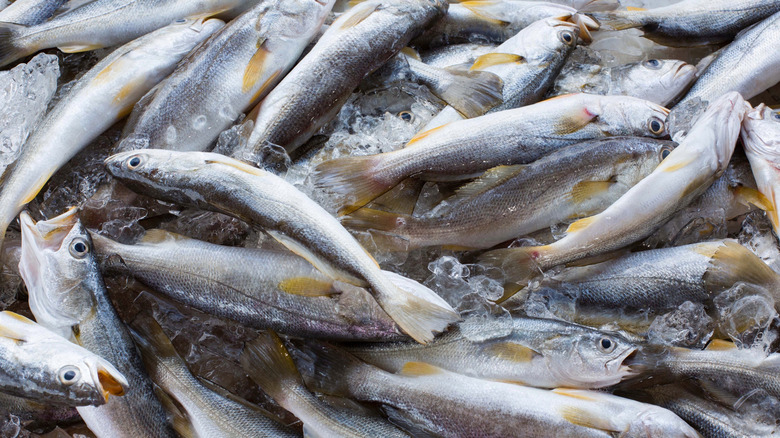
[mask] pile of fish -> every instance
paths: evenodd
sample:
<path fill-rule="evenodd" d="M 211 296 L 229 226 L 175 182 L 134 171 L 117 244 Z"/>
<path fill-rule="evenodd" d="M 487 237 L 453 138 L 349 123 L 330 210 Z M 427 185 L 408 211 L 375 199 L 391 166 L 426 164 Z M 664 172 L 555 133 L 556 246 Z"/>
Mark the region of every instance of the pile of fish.
<path fill-rule="evenodd" d="M 549 437 L 755 437 L 780 435 L 780 112 L 780 0 L 362 0 L 17 0 L 0 3 L 0 195 L 0 431 L 3 437 Z"/>

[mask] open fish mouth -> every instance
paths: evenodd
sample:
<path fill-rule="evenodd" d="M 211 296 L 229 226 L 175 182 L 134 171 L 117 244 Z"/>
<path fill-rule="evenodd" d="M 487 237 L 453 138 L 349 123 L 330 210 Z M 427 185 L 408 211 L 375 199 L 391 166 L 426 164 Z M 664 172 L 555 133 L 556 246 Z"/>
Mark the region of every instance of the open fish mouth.
<path fill-rule="evenodd" d="M 116 369 L 113 365 L 108 362 L 103 360 L 99 360 L 89 366 L 93 382 L 95 382 L 106 402 L 109 401 L 110 396 L 123 396 L 129 387 L 129 383 L 123 374 Z"/>
<path fill-rule="evenodd" d="M 56 252 L 61 248 L 62 244 L 66 237 L 78 220 L 78 208 L 72 208 L 63 214 L 48 220 L 35 222 L 27 212 L 20 213 L 20 220 L 23 239 L 34 244 L 36 251 L 42 251 L 47 250 Z"/>

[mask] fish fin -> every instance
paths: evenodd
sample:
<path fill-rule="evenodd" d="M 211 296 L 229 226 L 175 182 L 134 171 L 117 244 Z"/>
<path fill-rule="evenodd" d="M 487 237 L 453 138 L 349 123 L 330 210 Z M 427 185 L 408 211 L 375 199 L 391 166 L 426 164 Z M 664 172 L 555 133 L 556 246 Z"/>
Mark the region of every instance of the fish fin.
<path fill-rule="evenodd" d="M 167 369 L 173 372 L 188 374 L 189 370 L 183 360 L 176 351 L 170 340 L 157 321 L 152 318 L 144 318 L 143 323 L 135 324 L 130 332 L 141 354 L 142 359 L 149 375 L 153 377 L 161 375 L 163 369 Z M 153 379 L 165 390 L 170 392 L 170 388 L 163 384 L 164 379 Z"/>
<path fill-rule="evenodd" d="M 422 417 L 409 415 L 405 410 L 397 409 L 389 405 L 383 405 L 380 409 L 387 417 L 390 422 L 409 433 L 411 437 L 420 438 L 440 438 L 441 434 L 437 432 L 438 427 L 433 424 L 426 423 Z"/>
<path fill-rule="evenodd" d="M 593 414 L 593 413 L 581 408 L 573 406 L 564 406 L 560 408 L 560 415 L 567 421 L 572 424 L 592 429 L 596 429 L 611 432 L 617 432 L 608 422 L 599 418 Z"/>
<path fill-rule="evenodd" d="M 477 197 L 515 177 L 527 166 L 525 165 L 504 165 L 492 168 L 488 170 L 477 179 L 458 188 L 453 196 L 447 198 L 447 202 L 450 203 L 452 209 L 458 203 L 466 201 Z"/>
<path fill-rule="evenodd" d="M 389 191 L 374 200 L 370 205 L 371 208 L 384 210 L 402 214 L 411 215 L 414 211 L 420 194 L 425 183 L 424 181 L 414 178 L 408 178 Z"/>
<path fill-rule="evenodd" d="M 300 370 L 305 370 L 307 377 L 307 385 L 318 392 L 337 396 L 348 397 L 352 396 L 350 377 L 353 371 L 364 370 L 379 371 L 374 367 L 369 365 L 342 349 L 326 343 L 317 341 L 307 341 L 299 348 L 302 353 L 295 356 Z"/>
<path fill-rule="evenodd" d="M 321 272 L 330 278 L 361 287 L 365 287 L 365 282 L 345 274 L 337 270 L 327 261 L 315 254 L 304 245 L 293 239 L 283 233 L 273 230 L 265 230 L 269 235 L 282 245 L 295 254 L 305 259 Z"/>
<path fill-rule="evenodd" d="M 600 28 L 600 24 L 594 19 L 583 14 L 576 13 L 567 20 L 577 25 L 579 29 L 579 37 L 583 42 L 588 43 L 592 42 L 593 38 L 592 37 L 591 30 L 597 30 Z"/>
<path fill-rule="evenodd" d="M 30 319 L 22 315 L 12 311 L 5 310 L 1 312 L 0 313 L 1 313 L 10 317 L 20 322 L 31 325 L 36 325 L 36 323 Z"/>
<path fill-rule="evenodd" d="M 61 51 L 65 53 L 78 53 L 82 52 L 91 51 L 103 48 L 104 46 L 100 44 L 74 44 L 72 45 L 58 46 L 57 48 Z"/>
<path fill-rule="evenodd" d="M 720 339 L 712 339 L 706 347 L 705 350 L 718 351 L 733 350 L 738 348 L 734 342 Z"/>
<path fill-rule="evenodd" d="M 711 399 L 733 409 L 740 401 L 740 397 L 733 394 L 718 385 L 717 382 L 704 379 L 697 379 L 696 381 L 708 396 Z"/>
<path fill-rule="evenodd" d="M 242 81 L 242 93 L 247 93 L 255 87 L 258 80 L 263 76 L 264 68 L 269 53 L 264 46 L 266 39 L 267 38 L 261 37 L 257 44 L 257 49 L 249 61 L 245 69 Z"/>
<path fill-rule="evenodd" d="M 350 28 L 356 26 L 367 18 L 372 14 L 378 9 L 380 5 L 379 3 L 375 3 L 353 13 L 343 21 L 340 25 L 340 29 L 345 29 Z"/>
<path fill-rule="evenodd" d="M 588 14 L 605 28 L 609 30 L 622 30 L 641 27 L 642 23 L 631 17 L 631 14 L 619 11 L 615 11 L 613 12 L 592 12 Z"/>
<path fill-rule="evenodd" d="M 281 77 L 283 71 L 280 69 L 273 72 L 268 78 L 257 90 L 251 99 L 252 104 L 256 103 L 270 91 L 272 87 L 276 85 Z"/>
<path fill-rule="evenodd" d="M 493 66 L 503 64 L 508 64 L 512 63 L 519 64 L 526 62 L 525 58 L 520 55 L 508 53 L 488 53 L 478 57 L 470 68 L 471 71 L 480 70 Z"/>
<path fill-rule="evenodd" d="M 0 337 L 6 338 L 18 342 L 25 342 L 27 338 L 25 334 L 19 331 L 4 325 L 0 325 Z M 17 316 L 23 318 L 22 316 L 12 312 L 6 311 L 2 313 L 12 316 Z"/>
<path fill-rule="evenodd" d="M 434 133 L 440 130 L 449 125 L 449 123 L 421 132 L 417 134 L 408 141 L 405 147 L 408 147 L 424 139 Z"/>
<path fill-rule="evenodd" d="M 758 190 L 743 186 L 739 186 L 732 190 L 734 195 L 739 203 L 748 207 L 751 204 L 760 209 L 769 212 L 774 211 L 774 207 L 769 199 Z"/>
<path fill-rule="evenodd" d="M 687 157 L 683 156 L 682 157 L 673 161 L 669 160 L 670 161 L 664 160 L 657 168 L 657 170 L 667 172 L 673 172 L 683 168 L 697 161 L 697 156 L 691 156 Z"/>
<path fill-rule="evenodd" d="M 153 244 L 166 243 L 164 242 L 191 240 L 188 237 L 178 234 L 161 229 L 152 229 L 146 231 L 144 235 L 140 238 L 139 243 Z"/>
<path fill-rule="evenodd" d="M 333 282 L 324 281 L 308 277 L 296 277 L 283 280 L 278 285 L 279 288 L 286 293 L 295 295 L 312 297 L 323 296 L 330 296 L 338 293 L 339 292 L 333 289 Z"/>
<path fill-rule="evenodd" d="M 252 403 L 220 386 L 202 377 L 198 376 L 197 379 L 199 383 L 209 390 L 225 398 L 233 401 L 244 406 L 244 407 L 257 413 L 281 423 L 281 419 L 274 414 L 253 403 Z"/>
<path fill-rule="evenodd" d="M 281 399 L 285 392 L 290 391 L 291 387 L 296 387 L 304 385 L 302 379 L 289 353 L 279 337 L 273 331 L 262 334 L 252 341 L 246 344 L 240 356 L 240 361 L 244 370 L 257 385 L 277 401 Z"/>
<path fill-rule="evenodd" d="M 647 11 L 647 8 L 637 7 L 628 6 L 626 9 L 628 11 L 636 12 L 643 11 Z"/>
<path fill-rule="evenodd" d="M 366 208 L 362 208 L 341 219 L 341 222 L 345 227 L 360 230 L 375 230 L 392 232 L 403 231 L 408 222 L 417 220 L 411 216 Z"/>
<path fill-rule="evenodd" d="M 525 247 L 501 249 L 490 251 L 483 254 L 478 258 L 480 263 L 501 268 L 504 272 L 507 282 L 512 283 L 524 283 L 542 272 L 541 267 L 537 261 L 546 247 L 530 246 Z"/>
<path fill-rule="evenodd" d="M 591 225 L 596 220 L 598 216 L 590 216 L 576 221 L 570 224 L 565 233 L 575 233 L 584 229 Z"/>
<path fill-rule="evenodd" d="M 561 135 L 566 135 L 574 133 L 589 125 L 592 121 L 598 117 L 598 114 L 591 112 L 587 107 L 582 107 L 569 114 L 562 116 L 559 123 L 556 127 L 556 134 Z M 558 96 L 555 98 L 562 97 L 563 96 Z"/>
<path fill-rule="evenodd" d="M 23 199 L 18 207 L 22 208 L 36 197 L 40 191 L 54 174 L 54 170 L 50 172 L 45 174 L 39 174 L 36 182 L 27 187 L 27 195 Z"/>
<path fill-rule="evenodd" d="M 419 54 L 416 50 L 412 48 L 407 46 L 407 47 L 402 48 L 401 53 L 415 60 L 422 62 L 421 56 Z"/>
<path fill-rule="evenodd" d="M 403 367 L 399 370 L 399 374 L 406 376 L 412 376 L 416 377 L 434 375 L 440 374 L 444 372 L 442 368 L 423 362 L 408 362 L 403 365 Z"/>
<path fill-rule="evenodd" d="M 181 438 L 199 438 L 191 422 L 184 412 L 179 407 L 170 395 L 169 395 L 158 386 L 154 386 L 153 389 L 155 394 L 161 403 L 168 416 L 173 428 Z"/>
<path fill-rule="evenodd" d="M 385 181 L 377 177 L 376 169 L 382 162 L 381 155 L 369 156 L 344 157 L 324 162 L 315 167 L 314 175 L 316 187 L 335 192 L 347 198 L 344 205 L 339 209 L 339 215 L 344 215 L 356 210 L 389 190 L 396 185 L 399 181 Z"/>
<path fill-rule="evenodd" d="M 574 390 L 570 390 L 566 388 L 554 388 L 552 392 L 560 395 L 586 401 L 595 401 L 598 399 L 581 394 L 579 391 Z"/>
<path fill-rule="evenodd" d="M 705 283 L 709 285 L 728 288 L 733 286 L 735 282 L 739 281 L 763 287 L 775 295 L 780 281 L 780 276 L 763 261 L 751 251 L 734 240 L 724 240 L 723 245 L 717 248 L 710 260 L 709 265 L 702 278 Z"/>
<path fill-rule="evenodd" d="M 489 110 L 503 102 L 503 82 L 500 77 L 490 72 L 476 71 L 467 71 L 448 67 L 443 70 L 451 75 L 450 85 L 445 89 L 435 92 L 439 97 L 462 114 L 467 118 L 477 117 L 484 114 Z"/>
<path fill-rule="evenodd" d="M 491 353 L 500 359 L 518 363 L 527 363 L 531 361 L 540 354 L 536 351 L 517 342 L 505 341 L 491 344 L 488 348 Z"/>
<path fill-rule="evenodd" d="M 498 17 L 483 8 L 492 6 L 501 3 L 500 1 L 492 0 L 473 0 L 471 1 L 466 1 L 460 2 L 460 5 L 466 8 L 476 15 L 485 20 L 498 25 L 507 25 L 511 23 Z"/>
<path fill-rule="evenodd" d="M 579 204 L 589 200 L 609 190 L 614 184 L 614 182 L 608 181 L 581 181 L 573 187 L 570 193 L 572 199 L 574 203 Z"/>
<path fill-rule="evenodd" d="M 31 51 L 27 48 L 17 44 L 19 39 L 29 27 L 23 25 L 12 23 L 0 22 L 0 66 L 5 66 L 34 52 L 35 48 Z"/>
<path fill-rule="evenodd" d="M 435 305 L 451 309 L 448 303 L 444 299 L 429 288 L 418 282 L 417 281 L 390 271 L 382 270 L 383 274 L 398 288 L 408 293 Z"/>
<path fill-rule="evenodd" d="M 205 160 L 205 164 L 219 164 L 231 167 L 242 172 L 252 175 L 259 176 L 267 176 L 268 172 L 252 165 L 248 163 L 225 156 L 217 156 L 220 154 L 208 154 L 214 157 Z"/>

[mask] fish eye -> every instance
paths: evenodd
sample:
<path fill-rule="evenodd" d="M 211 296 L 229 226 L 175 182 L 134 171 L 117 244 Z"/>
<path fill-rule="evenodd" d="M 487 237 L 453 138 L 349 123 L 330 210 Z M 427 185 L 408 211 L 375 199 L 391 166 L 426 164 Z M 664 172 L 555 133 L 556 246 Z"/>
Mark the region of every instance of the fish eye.
<path fill-rule="evenodd" d="M 81 375 L 79 369 L 73 366 L 65 366 L 59 370 L 59 380 L 64 384 L 69 386 L 75 383 L 80 379 Z"/>
<path fill-rule="evenodd" d="M 648 123 L 648 127 L 651 132 L 652 133 L 656 135 L 661 135 L 665 130 L 664 122 L 657 118 L 658 117 L 652 117 Z"/>
<path fill-rule="evenodd" d="M 137 155 L 132 157 L 127 161 L 127 165 L 128 169 L 132 170 L 136 169 L 140 165 L 142 161 L 140 157 L 140 156 Z"/>
<path fill-rule="evenodd" d="M 567 30 L 568 31 L 563 31 L 559 32 L 559 37 L 562 42 L 568 45 L 571 45 L 574 41 L 574 36 L 572 32 Z"/>
<path fill-rule="evenodd" d="M 402 119 L 403 121 L 408 122 L 412 122 L 415 120 L 415 116 L 412 112 L 408 111 L 402 111 L 398 113 L 398 117 Z"/>
<path fill-rule="evenodd" d="M 671 149 L 665 147 L 665 148 L 662 149 L 661 154 L 661 158 L 662 160 L 666 158 L 670 155 L 671 151 Z"/>
<path fill-rule="evenodd" d="M 607 337 L 603 337 L 598 341 L 598 345 L 601 350 L 606 353 L 611 353 L 615 348 L 616 347 L 616 343 L 609 338 Z"/>
<path fill-rule="evenodd" d="M 772 117 L 777 121 L 780 121 L 780 112 L 775 112 Z"/>
<path fill-rule="evenodd" d="M 86 256 L 89 251 L 89 246 L 85 239 L 77 238 L 72 241 L 70 246 L 69 251 L 72 256 L 76 258 L 82 258 Z"/>
<path fill-rule="evenodd" d="M 648 68 L 653 69 L 658 69 L 661 67 L 661 63 L 659 60 L 655 59 L 650 59 L 643 62 L 643 65 Z"/>
<path fill-rule="evenodd" d="M 188 21 L 185 19 L 178 19 L 174 22 L 180 24 L 185 23 Z"/>

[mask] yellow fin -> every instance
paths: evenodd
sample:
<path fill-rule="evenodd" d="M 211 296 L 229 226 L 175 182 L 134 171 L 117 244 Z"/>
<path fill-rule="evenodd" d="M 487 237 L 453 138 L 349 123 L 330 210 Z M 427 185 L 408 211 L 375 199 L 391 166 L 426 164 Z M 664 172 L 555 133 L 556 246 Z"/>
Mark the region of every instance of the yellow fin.
<path fill-rule="evenodd" d="M 591 216 L 576 221 L 569 225 L 565 233 L 572 233 L 577 232 L 587 227 L 596 220 L 597 216 Z"/>
<path fill-rule="evenodd" d="M 0 337 L 7 338 L 16 341 L 24 341 L 26 338 L 23 333 L 20 333 L 14 330 L 4 326 L 0 324 Z"/>
<path fill-rule="evenodd" d="M 672 172 L 683 168 L 692 163 L 696 161 L 696 157 L 690 156 L 675 161 L 671 161 L 667 158 L 659 165 L 657 169 L 666 172 Z"/>
<path fill-rule="evenodd" d="M 33 184 L 29 188 L 30 190 L 27 195 L 22 201 L 18 207 L 20 208 L 32 201 L 52 176 L 54 172 L 49 173 L 44 175 L 40 175 L 38 180 Z"/>
<path fill-rule="evenodd" d="M 407 362 L 400 371 L 400 374 L 407 376 L 420 376 L 435 375 L 441 373 L 444 371 L 440 368 L 430 364 L 422 362 Z"/>
<path fill-rule="evenodd" d="M 626 10 L 629 11 L 639 12 L 642 11 L 647 11 L 647 9 L 645 8 L 628 6 Z"/>
<path fill-rule="evenodd" d="M 146 243 L 162 243 L 168 241 L 175 240 L 186 240 L 190 239 L 185 236 L 160 229 L 152 229 L 147 231 L 146 231 L 144 235 L 140 238 L 139 242 Z"/>
<path fill-rule="evenodd" d="M 733 342 L 720 339 L 712 339 L 710 343 L 707 345 L 706 350 L 720 351 L 733 350 L 737 348 Z"/>
<path fill-rule="evenodd" d="M 207 164 L 220 164 L 232 167 L 242 172 L 253 175 L 258 176 L 266 176 L 267 172 L 263 170 L 244 162 L 227 157 L 221 157 L 214 159 L 209 159 L 205 160 Z"/>
<path fill-rule="evenodd" d="M 615 183 L 608 181 L 581 181 L 574 186 L 571 191 L 571 196 L 573 201 L 578 204 L 586 201 L 607 191 Z"/>
<path fill-rule="evenodd" d="M 501 359 L 519 363 L 526 363 L 531 361 L 534 357 L 538 356 L 538 353 L 532 349 L 517 343 L 508 341 L 504 342 L 500 342 L 490 345 L 489 349 L 494 354 Z"/>
<path fill-rule="evenodd" d="M 563 406 L 560 411 L 562 417 L 567 421 L 573 424 L 587 428 L 608 431 L 612 431 L 612 428 L 608 421 L 602 420 L 596 415 L 584 409 L 572 406 Z"/>
<path fill-rule="evenodd" d="M 407 46 L 401 50 L 401 53 L 409 57 L 418 61 L 422 61 L 422 60 L 418 52 L 412 48 Z"/>
<path fill-rule="evenodd" d="M 482 8 L 493 6 L 500 3 L 499 1 L 483 0 L 478 0 L 476 1 L 470 1 L 460 2 L 460 5 L 466 8 L 479 17 L 494 24 L 503 25 L 509 24 L 510 23 L 495 16 Z"/>
<path fill-rule="evenodd" d="M 519 55 L 507 53 L 488 53 L 478 57 L 470 68 L 470 70 L 481 70 L 496 65 L 514 63 L 521 63 L 525 61 L 523 57 Z"/>
<path fill-rule="evenodd" d="M 146 77 L 139 77 L 130 81 L 123 85 L 115 96 L 113 100 L 114 104 L 120 104 L 128 98 L 130 94 L 140 89 L 146 80 Z M 134 107 L 135 102 L 130 102 L 130 108 Z M 124 108 L 120 113 L 127 111 Z"/>
<path fill-rule="evenodd" d="M 380 6 L 378 2 L 374 4 L 353 13 L 349 16 L 340 24 L 340 28 L 343 29 L 354 27 L 367 18 Z M 349 14 L 353 10 L 350 10 Z"/>
<path fill-rule="evenodd" d="M 324 281 L 308 277 L 295 277 L 281 281 L 278 286 L 281 290 L 289 294 L 314 297 L 317 296 L 328 296 L 336 293 L 332 288 L 332 282 Z"/>
<path fill-rule="evenodd" d="M 599 115 L 592 112 L 586 107 L 583 107 L 567 115 L 562 116 L 555 132 L 559 135 L 566 135 L 574 133 L 585 127 L 593 121 Z"/>
<path fill-rule="evenodd" d="M 269 91 L 271 87 L 277 83 L 282 73 L 282 70 L 276 70 L 263 84 L 252 97 L 252 101 L 253 103 L 257 101 L 262 97 Z"/>
<path fill-rule="evenodd" d="M 732 190 L 739 203 L 747 206 L 751 204 L 765 211 L 770 212 L 774 211 L 775 209 L 770 200 L 758 190 L 743 186 L 739 186 Z"/>
<path fill-rule="evenodd" d="M 75 53 L 95 50 L 105 47 L 99 44 L 94 44 L 90 45 L 86 44 L 84 45 L 71 45 L 58 47 L 59 50 L 65 53 Z"/>
<path fill-rule="evenodd" d="M 24 316 L 14 312 L 10 311 L 3 311 L 2 313 L 19 321 L 28 324 L 35 325 L 35 322 Z"/>
<path fill-rule="evenodd" d="M 242 82 L 242 93 L 246 93 L 253 89 L 262 76 L 266 60 L 269 53 L 264 47 L 265 38 L 261 38 L 262 41 L 258 41 L 257 49 L 256 51 L 246 66 Z"/>
<path fill-rule="evenodd" d="M 712 256 L 707 270 L 702 278 L 709 287 L 731 288 L 736 282 L 743 282 L 764 287 L 769 291 L 774 293 L 780 284 L 780 276 L 762 260 L 751 251 L 736 241 L 732 240 L 725 240 Z"/>
<path fill-rule="evenodd" d="M 415 143 L 420 141 L 429 136 L 435 132 L 440 130 L 449 125 L 450 124 L 445 124 L 435 128 L 422 132 L 416 135 L 411 139 L 409 141 L 406 145 L 407 147 Z"/>

